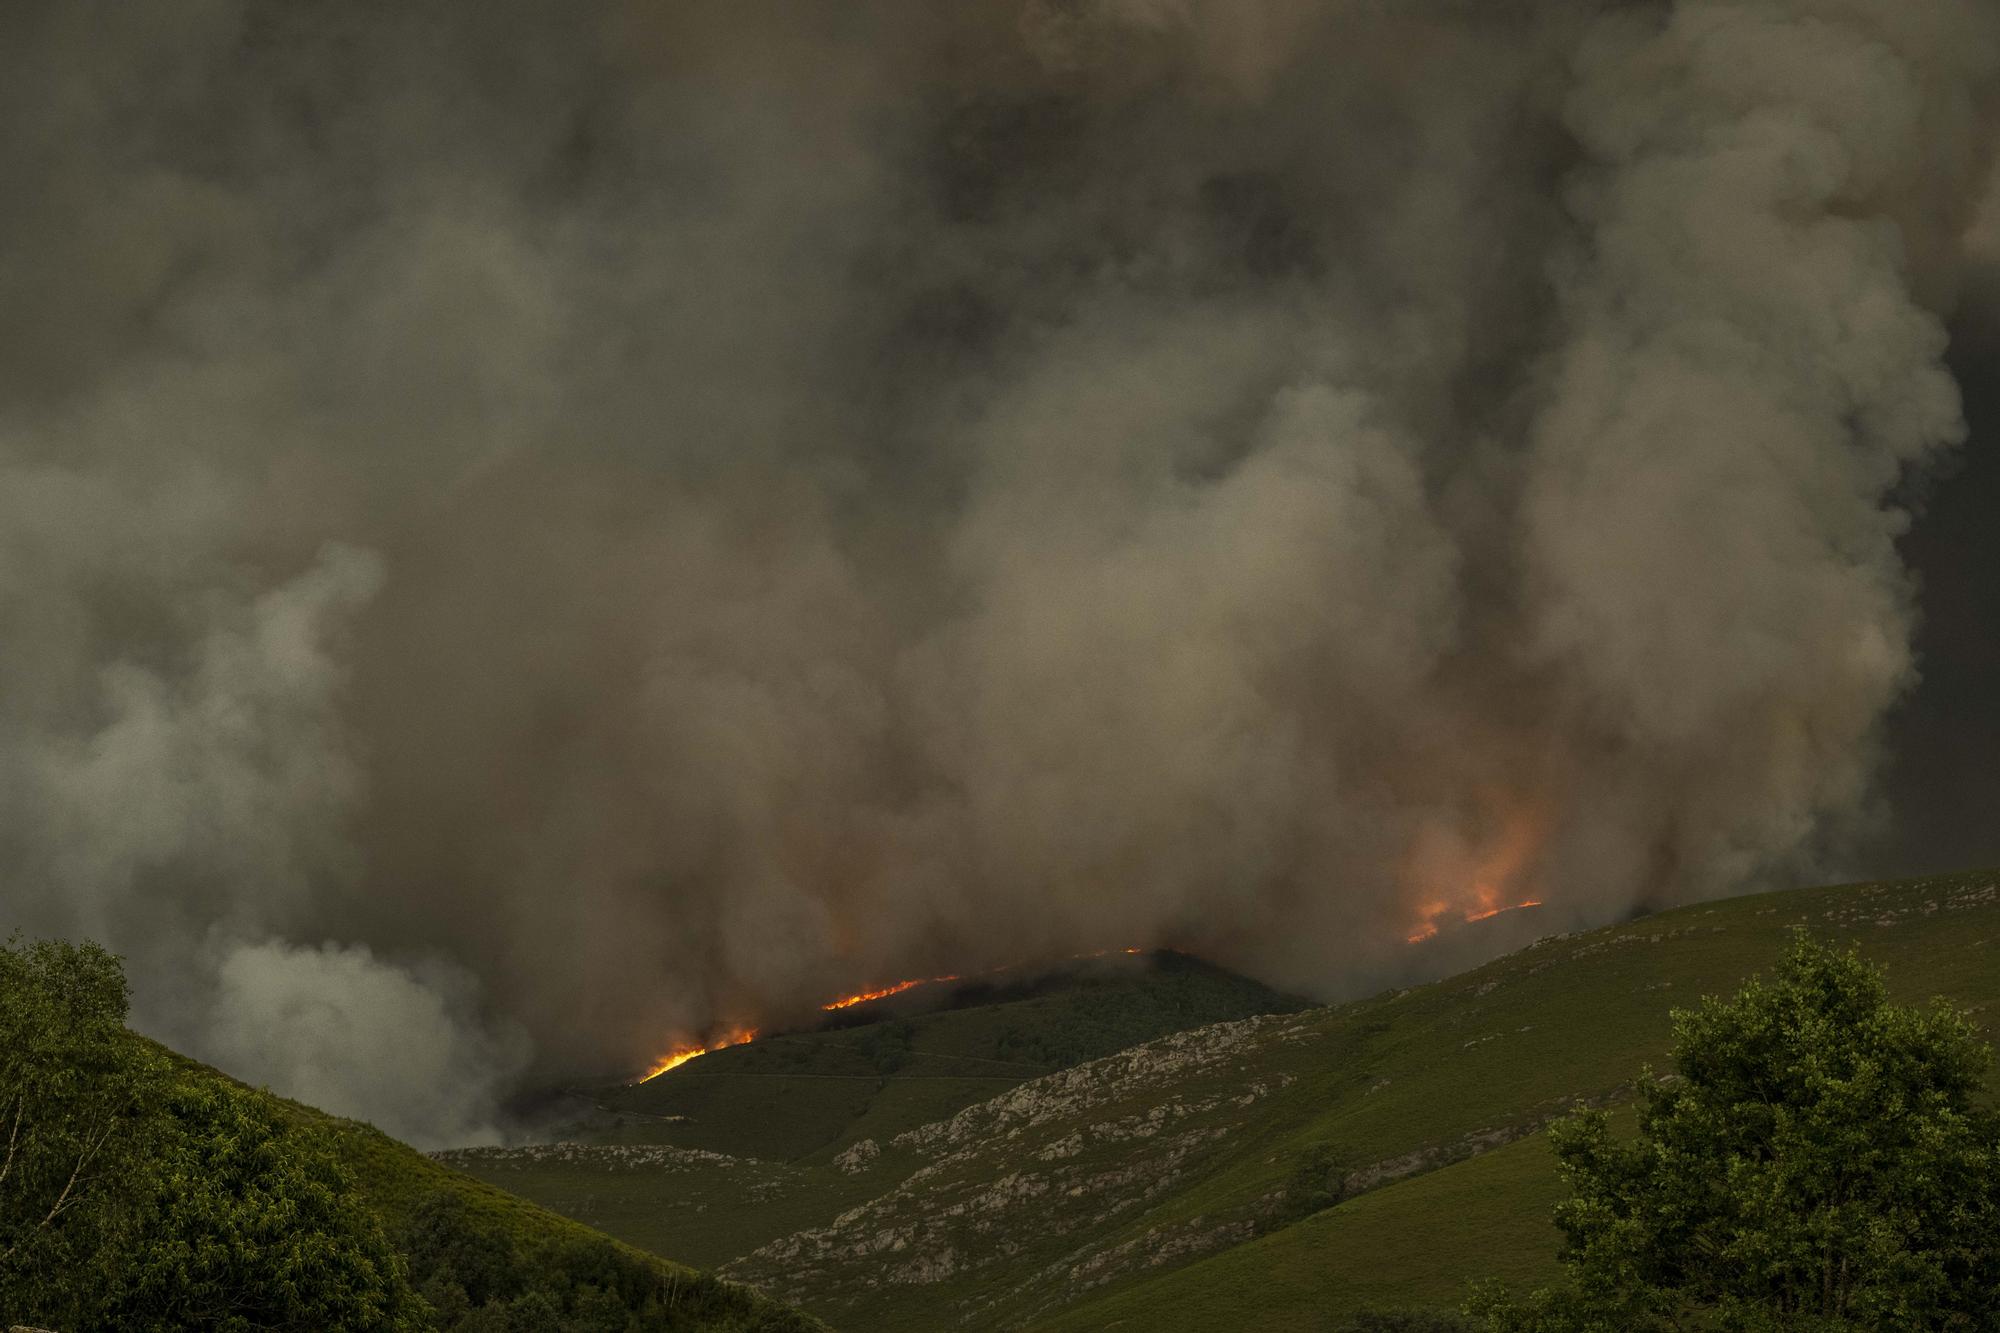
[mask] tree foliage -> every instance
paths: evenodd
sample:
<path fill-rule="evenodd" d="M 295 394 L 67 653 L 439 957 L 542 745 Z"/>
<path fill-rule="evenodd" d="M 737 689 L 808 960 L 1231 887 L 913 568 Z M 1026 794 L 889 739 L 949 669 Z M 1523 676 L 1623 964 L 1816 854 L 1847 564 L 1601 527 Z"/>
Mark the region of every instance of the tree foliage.
<path fill-rule="evenodd" d="M 249 1330 L 414 1329 L 425 1323 L 377 1218 L 358 1199 L 350 1174 L 321 1134 L 275 1114 L 275 1104 L 208 1076 L 182 1076 L 169 1086 L 162 1109 L 173 1132 L 159 1136 L 160 1157 L 152 1166 L 144 1230 L 113 1274 L 103 1302 L 112 1326 L 198 1329 L 245 1333 Z"/>
<path fill-rule="evenodd" d="M 123 1026 L 128 994 L 117 959 L 95 945 L 10 940 L 0 948 L 0 1315 L 36 1314 L 49 1322 L 78 1323 L 79 1301 L 97 1286 L 105 1257 L 128 1245 L 141 1220 L 130 1183 L 143 1174 L 150 1156 L 153 1107 L 166 1077 L 165 1061 L 135 1046 Z"/>
<path fill-rule="evenodd" d="M 65 1329 L 215 1330 L 351 1330 L 355 1333 L 651 1333 L 708 1328 L 804 1333 L 818 1322 L 716 1278 L 666 1265 L 581 1228 L 519 1227 L 455 1189 L 437 1190 L 396 1216 L 393 1241 L 348 1167 L 337 1124 L 171 1056 L 124 1029 L 128 995 L 118 959 L 94 945 L 0 942 L 0 1329 L 20 1320 Z"/>
<path fill-rule="evenodd" d="M 784 1307 L 763 1303 L 709 1275 L 678 1270 L 648 1261 L 604 1237 L 582 1232 L 532 1241 L 495 1231 L 458 1193 L 437 1190 L 418 1201 L 396 1238 L 416 1283 L 445 1333 L 658 1333 L 721 1326 L 784 1333 L 804 1333 L 822 1326 Z"/>
<path fill-rule="evenodd" d="M 1636 1137 L 1621 1138 L 1603 1112 L 1584 1113 L 1557 1124 L 1550 1137 L 1573 1195 L 1556 1209 L 1571 1281 L 1518 1304 L 1490 1291 L 1473 1302 L 1495 1331 L 1620 1330 L 1812 1331 L 1953 1329 L 2000 1330 L 2000 1158 L 1994 1118 L 1977 1101 L 1989 1055 L 1964 1017 L 1939 1004 L 1923 1010 L 1889 1004 L 1882 977 L 1858 958 L 1801 938 L 1767 982 L 1753 980 L 1732 1000 L 1711 999 L 1674 1017 L 1676 1077 L 1640 1081 Z"/>
<path fill-rule="evenodd" d="M 357 1199 L 348 1172 L 321 1137 L 278 1116 L 271 1101 L 202 1071 L 183 1070 L 123 1028 L 128 996 L 118 960 L 94 945 L 12 940 L 0 948 L 0 1141 L 0 1317 L 66 1327 L 219 1330 L 415 1329 L 427 1322 L 376 1219 Z"/>

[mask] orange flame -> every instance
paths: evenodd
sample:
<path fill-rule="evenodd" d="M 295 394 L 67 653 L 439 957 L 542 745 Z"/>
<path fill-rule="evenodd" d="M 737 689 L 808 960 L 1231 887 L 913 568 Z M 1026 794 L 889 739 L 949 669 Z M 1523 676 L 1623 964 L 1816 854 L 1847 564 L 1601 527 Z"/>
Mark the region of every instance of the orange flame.
<path fill-rule="evenodd" d="M 937 976 L 902 980 L 881 988 L 841 997 L 820 1006 L 823 1011 L 831 1012 L 900 994 L 922 985 L 955 981 L 965 979 L 961 974 L 948 974 Z M 1136 955 L 1144 953 L 1144 948 L 1126 947 L 1121 949 L 1107 948 L 1068 956 L 1071 961 L 1094 959 L 1117 953 Z M 1011 970 L 1022 965 L 1015 962 L 980 975 L 993 975 Z"/>
<path fill-rule="evenodd" d="M 1496 792 L 1490 804 L 1501 812 L 1492 836 L 1475 851 L 1447 841 L 1441 849 L 1434 844 L 1422 855 L 1412 857 L 1412 871 L 1418 883 L 1434 886 L 1418 908 L 1406 942 L 1416 944 L 1435 937 L 1446 920 L 1456 919 L 1468 923 L 1487 920 L 1503 913 L 1543 905 L 1540 897 L 1522 891 L 1534 889 L 1534 868 L 1546 833 L 1549 817 L 1543 804 Z M 1471 891 L 1436 886 L 1468 883 Z"/>
<path fill-rule="evenodd" d="M 823 1011 L 835 1011 L 902 993 L 919 986 L 932 983 L 952 981 L 962 979 L 956 974 L 935 977 L 909 979 L 897 982 L 883 988 L 842 997 L 820 1006 Z"/>
<path fill-rule="evenodd" d="M 1422 914 L 1425 919 L 1407 938 L 1407 943 L 1416 944 L 1437 936 L 1441 922 L 1450 910 L 1444 903 L 1426 904 Z M 1511 911 L 1543 906 L 1541 899 L 1529 899 L 1516 903 L 1467 909 L 1460 919 L 1467 923 L 1483 921 Z M 1481 889 L 1482 901 L 1489 891 Z"/>
<path fill-rule="evenodd" d="M 760 1035 L 756 1028 L 738 1028 L 707 1045 L 679 1044 L 657 1059 L 638 1082 L 643 1083 L 698 1057 L 726 1047 L 748 1043 Z M 841 997 L 820 1005 L 821 1011 L 832 1012 L 900 994 L 922 985 L 962 980 L 960 973 L 937 976 L 907 979 L 880 988 Z M 1069 956 L 1073 960 L 1093 959 L 1116 953 L 1139 955 L 1146 951 L 1137 947 L 1126 947 L 1121 949 L 1103 949 Z M 995 969 L 980 975 L 993 975 L 1010 970 L 1019 963 Z"/>
<path fill-rule="evenodd" d="M 731 1046 L 745 1044 L 758 1037 L 758 1030 L 751 1028 L 737 1028 L 704 1046 L 692 1045 L 680 1045 L 672 1048 L 655 1062 L 639 1082 L 646 1082 L 697 1057 Z"/>
<path fill-rule="evenodd" d="M 1464 919 L 1467 923 L 1482 921 L 1506 912 L 1542 906 L 1541 899 L 1531 899 L 1515 904 L 1497 907 L 1469 914 Z"/>

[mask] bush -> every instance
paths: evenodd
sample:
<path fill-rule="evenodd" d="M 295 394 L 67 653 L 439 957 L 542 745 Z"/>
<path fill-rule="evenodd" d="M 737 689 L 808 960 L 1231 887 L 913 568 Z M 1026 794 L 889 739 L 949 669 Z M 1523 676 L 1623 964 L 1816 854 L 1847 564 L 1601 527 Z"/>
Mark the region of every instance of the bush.
<path fill-rule="evenodd" d="M 176 1072 L 164 1056 L 123 1029 L 128 996 L 118 960 L 96 946 L 14 941 L 0 947 L 0 1138 L 0 1307 L 9 1317 L 58 1326 L 171 1330 L 326 1329 L 404 1330 L 422 1327 L 421 1311 L 374 1217 L 356 1199 L 347 1172 L 322 1138 L 275 1120 L 265 1099 L 205 1074 Z"/>
<path fill-rule="evenodd" d="M 302 1125 L 278 1120 L 269 1101 L 205 1075 L 192 1075 L 171 1083 L 163 1110 L 171 1132 L 157 1136 L 162 1150 L 150 1173 L 151 1192 L 139 1241 L 114 1269 L 104 1300 L 107 1322 L 114 1327 L 215 1330 L 220 1333 L 275 1329 L 412 1329 L 424 1326 L 398 1257 L 390 1247 L 375 1216 L 359 1202 L 350 1175 L 323 1136 Z"/>
<path fill-rule="evenodd" d="M 364 1331 L 390 1333 L 439 1328 L 456 1333 L 637 1333 L 706 1328 L 808 1333 L 818 1322 L 741 1288 L 670 1266 L 577 1227 L 515 1228 L 506 1218 L 475 1210 L 462 1192 L 444 1189 L 416 1202 L 391 1243 L 319 1119 L 199 1067 L 184 1067 L 125 1030 L 126 988 L 117 959 L 93 945 L 0 944 L 0 1328 L 17 1319 L 67 1329 Z"/>
<path fill-rule="evenodd" d="M 2000 1132 L 1978 1100 L 1988 1053 L 1963 1017 L 1939 1006 L 1921 1010 L 1890 1005 L 1881 976 L 1857 959 L 1801 939 L 1768 984 L 1753 980 L 1737 997 L 1674 1014 L 1676 1079 L 1641 1079 L 1636 1140 L 1621 1141 L 1603 1113 L 1584 1113 L 1558 1125 L 1550 1137 L 1573 1195 L 1556 1210 L 1571 1282 L 1518 1303 L 1489 1290 L 1472 1303 L 1494 1330 L 1840 1330 L 2000 1329 Z"/>

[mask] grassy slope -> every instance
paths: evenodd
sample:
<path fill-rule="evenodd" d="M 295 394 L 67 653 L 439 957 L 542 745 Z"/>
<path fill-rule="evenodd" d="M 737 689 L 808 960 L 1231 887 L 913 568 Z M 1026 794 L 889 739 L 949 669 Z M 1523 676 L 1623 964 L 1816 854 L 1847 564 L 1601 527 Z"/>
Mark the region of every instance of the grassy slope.
<path fill-rule="evenodd" d="M 1114 958 L 1083 966 L 1073 978 L 1046 991 L 969 1007 L 895 1017 L 887 1004 L 879 1020 L 769 1038 L 716 1052 L 640 1085 L 610 1092 L 605 1105 L 631 1115 L 688 1117 L 686 1122 L 628 1126 L 618 1140 L 656 1142 L 775 1161 L 825 1160 L 861 1138 L 882 1139 L 986 1099 L 1024 1080 L 1091 1060 L 1171 1032 L 1255 1014 L 1293 1011 L 1305 1005 L 1247 979 L 1183 955 L 1163 953 L 1136 959 Z"/>
<path fill-rule="evenodd" d="M 1281 1230 L 1074 1309 L 1039 1326 L 1051 1333 L 1093 1333 L 1097 1330 L 1217 1329 L 1232 1328 L 1334 1330 L 1345 1317 L 1362 1308 L 1454 1307 L 1463 1299 L 1468 1279 L 1496 1278 L 1515 1286 L 1531 1286 L 1555 1276 L 1557 1236 L 1548 1218 L 1560 1193 L 1541 1134 L 1476 1157 L 1369 1192 Z"/>
<path fill-rule="evenodd" d="M 747 1158 L 715 1159 L 653 1144 L 464 1151 L 450 1155 L 453 1165 L 504 1190 L 519 1192 L 554 1210 L 645 1250 L 676 1255 L 705 1267 L 718 1266 L 780 1235 L 817 1224 L 877 1191 L 881 1183 L 868 1176 L 850 1177 L 828 1167 L 805 1168 Z"/>
<path fill-rule="evenodd" d="M 1732 990 L 1751 972 L 1767 970 L 1795 926 L 1859 946 L 1867 957 L 1888 966 L 1891 991 L 1908 1003 L 1941 993 L 1988 1025 L 2000 994 L 2000 875 L 1984 872 L 1894 883 L 1793 891 L 1688 908 L 1594 934 L 1548 943 L 1404 998 L 1346 1007 L 1356 1017 L 1404 1007 L 1395 1024 L 1412 1029 L 1374 1068 L 1403 1094 L 1374 1108 L 1337 1095 L 1275 1139 L 1356 1143 L 1364 1157 L 1382 1149 L 1385 1119 L 1409 1117 L 1408 1142 L 1439 1142 L 1460 1126 L 1542 1114 L 1579 1095 L 1615 1100 L 1624 1081 L 1642 1062 L 1665 1063 L 1668 1009 Z M 1553 1273 L 1554 1238 L 1547 1212 L 1561 1192 L 1542 1136 L 1390 1185 L 1174 1272 L 1124 1281 L 1040 1325 L 1050 1329 L 1209 1329 L 1249 1314 L 1259 1329 L 1322 1329 L 1364 1305 L 1456 1306 L 1472 1280 L 1491 1277 L 1528 1285 Z M 1205 1184 L 1209 1205 L 1259 1188 L 1256 1166 L 1240 1161 Z"/>
<path fill-rule="evenodd" d="M 591 1138 L 604 1146 L 589 1150 L 468 1151 L 451 1155 L 455 1166 L 644 1248 L 712 1266 L 744 1254 L 773 1239 L 820 1222 L 892 1184 L 900 1159 L 893 1154 L 870 1171 L 851 1175 L 830 1165 L 836 1155 L 862 1138 L 885 1142 L 899 1132 L 935 1121 L 1029 1079 L 1177 1030 L 1258 1013 L 1296 1010 L 1301 1002 L 1185 956 L 1163 954 L 1084 968 L 1068 982 L 997 1003 L 882 1018 L 818 1032 L 774 1037 L 703 1057 L 645 1084 L 608 1093 L 605 1104 L 633 1118 Z M 685 1122 L 637 1118 L 686 1116 Z"/>
<path fill-rule="evenodd" d="M 1665 1057 L 1668 1009 L 1734 987 L 1775 960 L 1794 926 L 1859 942 L 1904 999 L 1940 992 L 1979 1012 L 2000 1001 L 2000 892 L 1991 873 L 1800 891 L 1700 905 L 1580 936 L 1558 937 L 1435 985 L 1239 1026 L 1207 1046 L 1175 1039 L 1032 1083 L 960 1113 L 956 1130 L 888 1145 L 889 1132 L 926 1114 L 912 1106 L 872 1134 L 888 1149 L 866 1173 L 845 1176 L 825 1164 L 839 1145 L 861 1136 L 862 1111 L 791 1163 L 762 1163 L 762 1181 L 741 1165 L 622 1171 L 613 1163 L 490 1176 L 573 1214 L 610 1225 L 614 1198 L 634 1223 L 609 1227 L 626 1238 L 709 1263 L 741 1255 L 727 1270 L 851 1329 L 998 1327 L 1062 1318 L 1061 1328 L 1098 1327 L 1114 1318 L 1167 1330 L 1243 1326 L 1238 1310 L 1255 1306 L 1254 1327 L 1313 1329 L 1360 1302 L 1454 1304 L 1471 1276 L 1536 1274 L 1549 1263 L 1550 1164 L 1533 1143 L 1479 1154 L 1529 1135 L 1580 1099 L 1619 1102 L 1640 1064 Z M 1291 1225 L 1301 1164 L 1318 1157 L 1380 1185 L 1374 1192 Z M 753 1093 L 733 1105 L 754 1114 Z"/>
<path fill-rule="evenodd" d="M 612 1244 L 628 1261 L 672 1278 L 690 1314 L 686 1327 L 725 1333 L 752 1329 L 764 1333 L 811 1333 L 819 1323 L 749 1288 L 727 1282 L 608 1237 L 573 1220 L 440 1163 L 367 1124 L 330 1115 L 315 1108 L 247 1087 L 208 1067 L 175 1055 L 178 1064 L 274 1102 L 288 1118 L 314 1126 L 329 1136 L 355 1177 L 357 1188 L 393 1238 L 405 1226 L 422 1200 L 442 1191 L 462 1198 L 472 1224 L 504 1240 L 516 1253 L 530 1253 L 553 1242 L 589 1237 Z"/>

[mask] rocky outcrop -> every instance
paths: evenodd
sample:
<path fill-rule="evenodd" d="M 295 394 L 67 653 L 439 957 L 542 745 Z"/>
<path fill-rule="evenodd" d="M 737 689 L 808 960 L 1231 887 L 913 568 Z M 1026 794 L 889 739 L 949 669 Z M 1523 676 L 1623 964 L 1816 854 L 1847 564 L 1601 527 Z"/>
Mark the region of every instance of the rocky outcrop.
<path fill-rule="evenodd" d="M 508 1147 L 477 1147 L 446 1150 L 430 1154 L 435 1160 L 461 1169 L 555 1162 L 623 1170 L 683 1171 L 706 1168 L 763 1165 L 754 1161 L 705 1150 L 646 1144 L 596 1144 L 572 1142 L 559 1142 Z"/>
<path fill-rule="evenodd" d="M 1128 1271 L 1192 1257 L 1247 1238 L 1252 1224 L 1240 1218 L 1206 1219 L 1111 1239 L 1177 1186 L 1227 1138 L 1242 1111 L 1293 1082 L 1289 1074 L 1241 1080 L 1250 1045 L 1315 1037 L 1295 1016 L 1270 1016 L 1192 1029 L 1019 1085 L 1000 1096 L 897 1136 L 886 1147 L 919 1164 L 890 1189 L 819 1226 L 781 1237 L 726 1267 L 725 1273 L 775 1292 L 854 1297 L 885 1285 L 934 1286 L 1045 1255 L 1030 1282 L 968 1304 L 958 1315 L 960 1323 L 987 1323 L 996 1302 L 1041 1301 L 1036 1285 L 1066 1299 Z M 855 1174 L 881 1160 L 883 1146 L 865 1139 L 834 1159 L 840 1170 Z"/>

